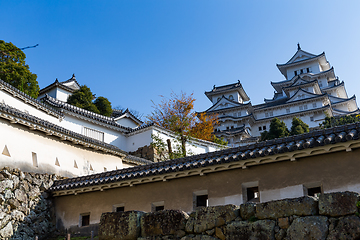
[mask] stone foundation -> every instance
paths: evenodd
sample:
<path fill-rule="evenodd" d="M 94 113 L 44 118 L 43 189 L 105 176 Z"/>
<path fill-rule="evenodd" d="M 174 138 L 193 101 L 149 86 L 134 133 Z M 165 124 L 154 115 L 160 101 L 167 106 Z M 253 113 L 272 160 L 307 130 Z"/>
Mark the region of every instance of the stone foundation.
<path fill-rule="evenodd" d="M 53 204 L 51 199 L 45 191 L 52 185 L 53 181 L 60 178 L 54 175 L 23 172 L 17 169 L 4 168 L 0 170 L 0 239 L 16 239 L 20 240 L 27 239 L 35 239 L 36 235 L 40 239 L 46 239 L 49 234 L 54 234 L 56 231 L 53 220 L 56 220 L 52 210 L 53 208 Z"/>
<path fill-rule="evenodd" d="M 151 213 L 132 211 L 120 213 L 104 213 L 101 217 L 99 229 L 99 239 L 156 240 L 189 240 L 193 239 L 202 240 L 211 240 L 219 239 L 223 240 L 256 239 L 288 240 L 293 239 L 335 239 L 360 239 L 360 220 L 358 211 L 359 201 L 359 194 L 352 192 L 337 192 L 339 193 L 321 194 L 319 198 L 311 197 L 304 197 L 292 199 L 287 199 L 256 204 L 249 203 L 239 206 L 231 205 L 202 208 L 189 214 L 176 210 L 167 210 Z"/>

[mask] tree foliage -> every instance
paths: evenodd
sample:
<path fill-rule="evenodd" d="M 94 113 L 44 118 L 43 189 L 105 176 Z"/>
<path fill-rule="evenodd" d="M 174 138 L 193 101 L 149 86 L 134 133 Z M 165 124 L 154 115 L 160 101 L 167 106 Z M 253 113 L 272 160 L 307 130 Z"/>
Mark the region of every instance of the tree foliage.
<path fill-rule="evenodd" d="M 300 119 L 301 118 L 294 117 L 292 120 L 292 124 L 291 128 L 290 135 L 296 135 L 305 133 L 309 132 L 309 126 Z"/>
<path fill-rule="evenodd" d="M 100 96 L 94 102 L 95 105 L 99 111 L 102 115 L 110 117 L 112 113 L 112 109 L 110 101 L 107 98 Z"/>
<path fill-rule="evenodd" d="M 40 89 L 37 80 L 36 74 L 31 73 L 28 66 L 25 62 L 26 55 L 22 50 L 18 48 L 10 42 L 8 43 L 0 39 L 0 79 L 6 82 L 34 98 L 37 98 Z"/>
<path fill-rule="evenodd" d="M 320 127 L 323 128 L 329 128 L 342 125 L 354 123 L 360 121 L 360 115 L 345 115 L 347 116 L 335 117 L 331 117 L 327 116 L 321 124 L 320 122 Z"/>
<path fill-rule="evenodd" d="M 195 98 L 193 98 L 193 94 L 188 95 L 182 92 L 178 95 L 172 92 L 169 99 L 162 96 L 162 101 L 158 104 L 153 103 L 154 111 L 146 118 L 158 125 L 174 132 L 178 135 L 181 149 L 180 152 L 180 157 L 184 157 L 187 155 L 186 144 L 192 138 L 198 138 L 210 141 L 214 141 L 213 130 L 214 132 L 214 126 L 217 122 L 217 116 L 208 116 L 202 113 L 198 114 L 193 110 L 194 106 Z"/>
<path fill-rule="evenodd" d="M 277 118 L 273 118 L 271 121 L 269 131 L 265 131 L 262 133 L 261 134 L 261 141 L 284 137 L 289 136 L 289 131 L 287 128 L 285 123 Z"/>
<path fill-rule="evenodd" d="M 79 90 L 77 90 L 68 98 L 67 103 L 92 112 L 104 115 L 105 116 L 110 116 L 112 112 L 111 104 L 106 97 L 98 97 L 93 103 L 93 98 L 94 98 L 93 94 L 90 89 L 90 88 L 85 85 L 82 85 Z"/>

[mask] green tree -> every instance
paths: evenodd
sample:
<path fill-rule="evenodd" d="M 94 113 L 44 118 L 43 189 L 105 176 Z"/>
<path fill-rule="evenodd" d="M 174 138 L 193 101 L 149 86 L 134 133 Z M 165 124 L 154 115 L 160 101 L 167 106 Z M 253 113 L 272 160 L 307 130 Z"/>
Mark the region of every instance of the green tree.
<path fill-rule="evenodd" d="M 305 133 L 309 132 L 309 126 L 300 119 L 296 117 L 295 116 L 292 120 L 292 124 L 291 128 L 290 135 L 296 135 Z"/>
<path fill-rule="evenodd" d="M 354 123 L 360 121 L 360 115 L 345 115 L 347 116 L 335 117 L 331 117 L 327 116 L 322 123 L 319 124 L 321 128 L 328 128 L 342 125 Z"/>
<path fill-rule="evenodd" d="M 289 131 L 287 128 L 285 123 L 277 118 L 273 118 L 271 121 L 269 131 L 264 131 L 266 132 L 261 133 L 261 137 L 260 140 L 262 141 L 269 140 L 277 138 L 281 138 L 284 137 L 289 136 Z"/>
<path fill-rule="evenodd" d="M 0 39 L 0 79 L 8 83 L 23 92 L 29 95 L 34 98 L 37 98 L 40 89 L 37 80 L 36 74 L 31 73 L 28 66 L 25 62 L 26 55 L 22 50 L 18 48 L 10 42 L 8 43 Z"/>
<path fill-rule="evenodd" d="M 110 117 L 112 113 L 112 109 L 110 101 L 107 98 L 99 96 L 94 102 L 95 105 L 99 111 L 102 115 Z"/>
<path fill-rule="evenodd" d="M 81 108 L 100 114 L 100 112 L 97 108 L 93 102 L 93 94 L 90 89 L 90 88 L 85 85 L 82 85 L 79 90 L 77 90 L 68 98 L 67 103 L 68 103 L 77 107 Z"/>

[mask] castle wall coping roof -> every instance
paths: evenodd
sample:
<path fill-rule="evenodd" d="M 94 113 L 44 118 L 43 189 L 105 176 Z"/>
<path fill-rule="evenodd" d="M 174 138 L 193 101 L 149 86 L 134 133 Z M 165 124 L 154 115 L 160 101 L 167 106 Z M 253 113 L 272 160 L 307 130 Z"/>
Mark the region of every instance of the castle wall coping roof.
<path fill-rule="evenodd" d="M 86 147 L 88 147 L 118 156 L 125 157 L 129 154 L 115 146 L 83 135 L 64 128 L 50 122 L 34 116 L 7 105 L 3 103 L 0 103 L 0 118 L 6 119 L 15 124 L 20 124 L 28 127 L 32 130 L 35 130 L 43 132 L 48 135 L 52 135 L 57 137 L 64 141 L 69 141 L 75 144 L 80 144 Z M 151 161 L 145 162 L 139 160 L 138 164 L 144 164 L 151 163 Z M 134 162 L 135 159 L 130 162 Z"/>
<path fill-rule="evenodd" d="M 238 168 L 245 168 L 263 164 L 270 164 L 276 162 L 289 160 L 294 161 L 299 158 L 311 155 L 322 154 L 334 151 L 339 151 L 343 150 L 350 151 L 354 148 L 360 148 L 359 134 L 360 132 L 360 123 L 355 123 L 342 126 L 318 130 L 303 134 L 289 137 L 270 140 L 239 147 L 172 160 L 139 166 L 80 177 L 55 181 L 50 190 L 57 196 L 93 191 L 97 191 L 110 188 L 135 185 L 158 181 L 165 181 L 176 178 L 197 175 L 203 175 L 212 172 L 228 170 Z"/>
<path fill-rule="evenodd" d="M 19 90 L 8 83 L 0 79 L 0 90 L 2 90 L 10 94 L 14 97 L 20 99 L 25 102 L 25 103 L 33 106 L 45 112 L 58 118 L 63 118 L 63 114 L 59 111 L 49 106 L 38 100 L 33 98 L 27 94 Z"/>

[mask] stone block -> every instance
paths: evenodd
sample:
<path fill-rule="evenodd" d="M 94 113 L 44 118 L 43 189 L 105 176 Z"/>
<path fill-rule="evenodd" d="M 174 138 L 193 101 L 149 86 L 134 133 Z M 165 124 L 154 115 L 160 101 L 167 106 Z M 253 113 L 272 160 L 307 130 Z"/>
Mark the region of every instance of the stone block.
<path fill-rule="evenodd" d="M 191 213 L 189 218 L 186 224 L 186 229 L 185 227 L 186 232 L 193 233 L 201 233 L 207 230 L 224 225 L 232 221 L 239 216 L 239 206 L 233 205 L 226 205 L 224 206 L 218 206 L 202 208 Z"/>
<path fill-rule="evenodd" d="M 226 232 L 226 240 L 252 239 L 270 240 L 274 239 L 274 233 L 275 221 L 271 220 L 260 220 L 255 222 L 239 221 L 235 221 L 227 225 Z"/>
<path fill-rule="evenodd" d="M 289 217 L 284 217 L 286 218 L 279 218 L 278 221 L 278 226 L 282 229 L 287 229 L 290 225 L 290 221 Z"/>
<path fill-rule="evenodd" d="M 301 217 L 294 219 L 294 220 L 291 225 L 288 229 L 287 231 L 287 235 L 285 239 L 294 240 L 310 240 L 314 239 L 321 240 L 325 240 L 328 233 L 328 222 L 327 217 L 321 216 L 309 216 L 305 217 Z"/>
<path fill-rule="evenodd" d="M 346 191 L 348 192 L 339 192 L 324 194 L 320 194 L 319 199 L 319 214 L 334 217 L 343 216 L 353 214 L 357 212 L 358 210 L 356 206 L 356 204 L 359 200 L 359 194 L 354 192 L 350 192 Z"/>
<path fill-rule="evenodd" d="M 177 210 L 165 210 L 156 212 L 143 214 L 140 221 L 141 235 L 143 237 L 149 237 L 163 235 L 161 236 L 170 235 L 174 235 L 180 230 L 184 230 L 186 222 L 189 217 L 185 212 Z"/>
<path fill-rule="evenodd" d="M 243 220 L 247 220 L 254 216 L 255 216 L 256 212 L 256 204 L 254 203 L 245 203 L 240 205 L 240 215 Z"/>
<path fill-rule="evenodd" d="M 125 240 L 136 240 L 140 235 L 140 219 L 144 212 L 134 211 L 126 211 L 128 212 L 104 213 L 101 215 L 99 227 L 99 240 L 116 240 L 120 239 Z"/>
<path fill-rule="evenodd" d="M 275 219 L 294 215 L 301 216 L 306 216 L 313 215 L 317 214 L 318 210 L 318 204 L 317 199 L 313 197 L 305 196 L 305 197 L 290 199 L 286 199 L 261 203 L 256 204 L 256 217 L 259 219 Z"/>
<path fill-rule="evenodd" d="M 345 240 L 360 239 L 360 218 L 356 216 L 352 215 L 354 216 L 341 217 L 338 219 L 330 219 L 329 234 L 327 238 L 327 240 Z"/>

